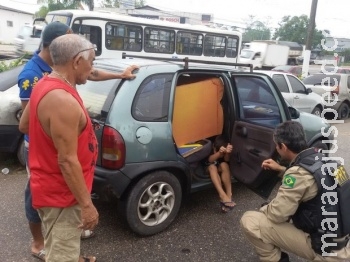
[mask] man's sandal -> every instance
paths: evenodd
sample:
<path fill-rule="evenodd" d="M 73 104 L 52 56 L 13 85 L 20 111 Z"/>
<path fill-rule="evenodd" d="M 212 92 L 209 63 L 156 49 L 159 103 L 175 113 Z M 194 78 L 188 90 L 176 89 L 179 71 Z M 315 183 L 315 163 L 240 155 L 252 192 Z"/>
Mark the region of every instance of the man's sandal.
<path fill-rule="evenodd" d="M 95 235 L 94 231 L 90 230 L 83 230 L 81 236 L 81 238 L 82 240 L 91 238 L 95 236 Z"/>
<path fill-rule="evenodd" d="M 45 250 L 43 249 L 38 252 L 37 253 L 33 252 L 31 253 L 33 257 L 34 257 L 41 260 L 41 261 L 45 261 Z"/>
<path fill-rule="evenodd" d="M 97 258 L 93 256 L 86 257 L 82 256 L 80 257 L 82 258 L 84 262 L 97 262 Z"/>

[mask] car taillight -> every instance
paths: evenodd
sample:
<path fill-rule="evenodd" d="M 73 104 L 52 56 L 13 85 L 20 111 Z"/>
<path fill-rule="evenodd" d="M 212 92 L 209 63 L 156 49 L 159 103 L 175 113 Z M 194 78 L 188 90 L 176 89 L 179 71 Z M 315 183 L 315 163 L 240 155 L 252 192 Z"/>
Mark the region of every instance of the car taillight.
<path fill-rule="evenodd" d="M 331 89 L 331 94 L 333 95 L 337 94 L 338 96 L 339 92 L 339 86 L 333 86 Z"/>
<path fill-rule="evenodd" d="M 124 166 L 125 162 L 125 153 L 126 153 L 124 140 L 120 134 L 114 129 L 110 127 L 105 126 L 103 130 L 102 141 L 101 153 L 102 159 L 102 167 L 110 169 L 119 169 Z"/>

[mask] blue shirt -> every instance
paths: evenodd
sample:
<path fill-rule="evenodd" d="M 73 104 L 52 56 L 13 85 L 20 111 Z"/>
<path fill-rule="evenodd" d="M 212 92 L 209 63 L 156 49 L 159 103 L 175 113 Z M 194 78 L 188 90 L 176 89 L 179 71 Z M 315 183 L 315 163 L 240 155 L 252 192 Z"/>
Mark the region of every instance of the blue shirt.
<path fill-rule="evenodd" d="M 38 55 L 40 51 L 36 51 L 33 56 L 26 64 L 21 72 L 18 77 L 19 96 L 22 101 L 28 101 L 33 89 L 37 83 L 42 77 L 51 73 L 52 69 L 42 58 Z M 29 141 L 28 135 L 25 135 L 25 141 Z"/>

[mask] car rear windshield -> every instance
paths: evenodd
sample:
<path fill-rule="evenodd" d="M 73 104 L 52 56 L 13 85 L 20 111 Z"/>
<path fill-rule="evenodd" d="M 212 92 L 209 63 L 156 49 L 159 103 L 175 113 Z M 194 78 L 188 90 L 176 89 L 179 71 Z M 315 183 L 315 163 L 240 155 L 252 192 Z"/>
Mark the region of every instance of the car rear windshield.
<path fill-rule="evenodd" d="M 340 81 L 340 75 L 336 75 L 320 74 L 314 74 L 316 75 L 312 75 L 304 79 L 303 78 L 303 83 L 307 85 L 325 85 L 334 86 L 336 81 L 338 84 Z"/>
<path fill-rule="evenodd" d="M 292 67 L 288 66 L 278 66 L 272 69 L 273 71 L 276 70 L 280 70 L 287 71 Z"/>
<path fill-rule="evenodd" d="M 112 98 L 107 100 L 107 99 L 112 92 L 110 91 L 122 80 L 118 79 L 111 79 L 113 80 L 101 81 L 87 81 L 86 85 L 81 85 L 77 86 L 77 89 L 89 114 L 90 117 L 94 119 L 100 120 L 105 116 L 102 114 L 107 112 L 114 97 L 110 97 Z"/>

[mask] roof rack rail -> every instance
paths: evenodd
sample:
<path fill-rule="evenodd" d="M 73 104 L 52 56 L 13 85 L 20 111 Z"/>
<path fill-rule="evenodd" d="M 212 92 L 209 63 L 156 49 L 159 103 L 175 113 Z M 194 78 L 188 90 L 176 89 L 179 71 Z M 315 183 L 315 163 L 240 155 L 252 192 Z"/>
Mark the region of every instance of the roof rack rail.
<path fill-rule="evenodd" d="M 130 55 L 123 52 L 122 55 L 122 59 L 124 59 L 128 57 L 131 58 L 138 58 L 155 60 L 164 61 L 168 61 L 183 62 L 185 63 L 184 68 L 187 69 L 189 68 L 189 62 L 196 63 L 208 64 L 221 65 L 235 66 L 244 67 L 248 67 L 250 68 L 250 72 L 253 72 L 253 65 L 251 64 L 235 63 L 223 62 L 219 62 L 207 60 L 203 60 L 189 59 L 188 57 L 182 58 L 175 58 L 161 57 L 157 57 L 134 55 Z"/>

